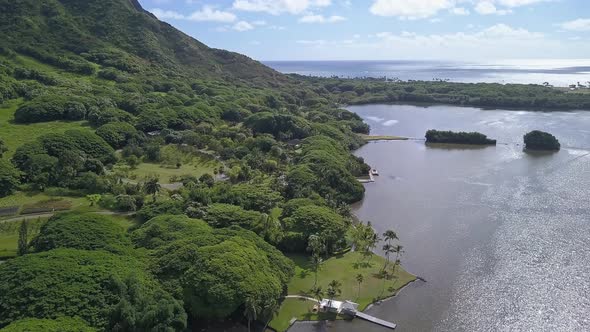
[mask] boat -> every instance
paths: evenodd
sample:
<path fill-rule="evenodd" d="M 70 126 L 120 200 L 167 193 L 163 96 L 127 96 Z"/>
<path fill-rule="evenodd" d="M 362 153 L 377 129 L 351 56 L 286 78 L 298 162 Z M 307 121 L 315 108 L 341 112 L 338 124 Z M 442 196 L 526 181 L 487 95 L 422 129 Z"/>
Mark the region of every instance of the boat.
<path fill-rule="evenodd" d="M 377 170 L 375 169 L 371 169 L 371 175 L 378 176 L 379 174 Z"/>

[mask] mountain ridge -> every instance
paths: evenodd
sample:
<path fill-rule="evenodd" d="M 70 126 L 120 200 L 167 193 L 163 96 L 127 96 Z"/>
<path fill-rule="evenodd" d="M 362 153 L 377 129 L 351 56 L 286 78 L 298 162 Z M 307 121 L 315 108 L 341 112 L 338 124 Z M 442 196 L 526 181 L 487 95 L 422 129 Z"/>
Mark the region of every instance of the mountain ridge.
<path fill-rule="evenodd" d="M 169 75 L 178 76 L 208 78 L 221 78 L 226 81 L 239 80 L 248 83 L 267 85 L 282 84 L 288 81 L 287 77 L 253 59 L 238 53 L 212 48 L 178 30 L 169 24 L 158 20 L 154 15 L 145 10 L 137 0 L 91 0 L 82 2 L 75 0 L 49 0 L 41 2 L 26 0 L 0 0 L 0 19 L 5 23 L 0 25 L 2 45 L 21 52 L 24 48 L 29 47 L 74 58 L 83 57 L 85 61 L 96 62 L 96 59 L 84 55 L 98 53 L 130 62 L 147 65 Z"/>

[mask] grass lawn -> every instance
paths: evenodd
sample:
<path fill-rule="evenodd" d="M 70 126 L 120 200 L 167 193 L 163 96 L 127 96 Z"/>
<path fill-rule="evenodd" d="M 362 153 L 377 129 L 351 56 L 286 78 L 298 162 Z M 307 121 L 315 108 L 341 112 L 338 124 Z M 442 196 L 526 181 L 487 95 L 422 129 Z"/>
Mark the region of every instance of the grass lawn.
<path fill-rule="evenodd" d="M 299 320 L 303 321 L 322 320 L 333 320 L 338 318 L 335 313 L 317 313 L 311 312 L 314 302 L 306 300 L 293 298 L 288 298 L 283 301 L 279 312 L 269 325 L 278 331 L 286 331 L 290 326 L 291 319 L 295 317 Z"/>
<path fill-rule="evenodd" d="M 349 300 L 359 303 L 359 309 L 363 310 L 370 304 L 379 299 L 394 295 L 400 289 L 416 278 L 401 268 L 397 268 L 394 278 L 386 279 L 379 279 L 377 275 L 385 262 L 384 258 L 374 254 L 370 260 L 360 264 L 361 255 L 356 252 L 349 252 L 326 260 L 318 274 L 318 284 L 325 292 L 331 280 L 336 280 L 342 283 L 341 294 L 336 299 L 342 300 Z M 325 319 L 309 312 L 314 303 L 295 299 L 286 299 L 283 303 L 278 314 L 273 320 L 270 325 L 279 331 L 283 331 L 289 326 L 289 322 L 294 316 L 299 320 L 310 320 Z M 306 295 L 313 286 L 314 282 L 314 273 L 309 263 L 309 257 L 301 255 L 294 255 L 289 257 L 296 263 L 295 275 L 288 285 L 288 295 Z M 360 286 L 359 294 L 359 285 L 356 280 L 357 274 L 363 274 L 364 280 Z"/>
<path fill-rule="evenodd" d="M 172 183 L 171 178 L 176 176 L 176 177 L 184 175 L 190 175 L 198 177 L 206 173 L 213 175 L 213 169 L 219 166 L 218 162 L 214 160 L 205 161 L 195 156 L 189 163 L 183 163 L 180 168 L 153 163 L 140 163 L 135 170 L 131 170 L 130 173 L 131 178 L 139 180 L 151 175 L 159 175 L 161 183 Z"/>
<path fill-rule="evenodd" d="M 12 122 L 16 110 L 22 101 L 20 100 L 14 100 L 7 103 L 0 105 L 0 138 L 3 139 L 8 149 L 4 156 L 9 158 L 13 155 L 16 149 L 25 143 L 33 141 L 39 136 L 50 133 L 61 133 L 71 129 L 78 129 L 93 130 L 83 124 L 85 123 L 80 121 L 74 122 L 57 121 L 31 124 L 16 124 Z"/>
<path fill-rule="evenodd" d="M 33 204 L 38 202 L 57 198 L 61 198 L 72 203 L 72 209 L 86 207 L 90 204 L 85 197 L 68 197 L 53 195 L 46 193 L 39 192 L 39 193 L 17 192 L 9 196 L 4 197 L 0 198 L 0 207 L 19 206 L 27 204 Z"/>

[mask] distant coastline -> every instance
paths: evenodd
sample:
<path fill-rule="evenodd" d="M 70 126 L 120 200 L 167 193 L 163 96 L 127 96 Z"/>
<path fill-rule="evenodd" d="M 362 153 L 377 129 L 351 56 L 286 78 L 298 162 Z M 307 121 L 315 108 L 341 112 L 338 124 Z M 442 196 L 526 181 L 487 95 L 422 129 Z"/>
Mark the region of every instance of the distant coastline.
<path fill-rule="evenodd" d="M 588 84 L 590 67 L 590 59 L 573 60 L 569 59 L 556 59 L 554 60 L 536 60 L 529 63 L 523 60 L 503 61 L 484 63 L 445 61 L 425 61 L 403 60 L 373 61 L 263 61 L 264 64 L 282 73 L 294 73 L 302 75 L 327 77 L 336 76 L 344 78 L 375 77 L 386 77 L 390 79 L 433 81 L 431 80 L 447 80 L 451 82 L 476 83 L 498 83 L 541 84 L 545 82 L 558 87 L 566 87 L 572 84 Z"/>

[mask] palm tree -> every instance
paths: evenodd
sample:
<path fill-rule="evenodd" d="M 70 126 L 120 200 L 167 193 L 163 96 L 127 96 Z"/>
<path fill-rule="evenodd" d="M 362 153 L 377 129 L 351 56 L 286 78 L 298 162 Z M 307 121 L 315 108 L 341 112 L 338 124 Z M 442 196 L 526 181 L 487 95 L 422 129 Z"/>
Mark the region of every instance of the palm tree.
<path fill-rule="evenodd" d="M 361 297 L 360 296 L 360 290 L 361 284 L 364 280 L 364 276 L 361 274 L 357 274 L 356 276 L 356 280 L 358 284 L 358 289 L 357 298 Z"/>
<path fill-rule="evenodd" d="M 365 256 L 369 257 L 369 258 L 373 255 L 373 250 L 377 247 L 377 243 L 381 240 L 372 227 L 370 222 L 368 222 L 366 229 L 366 239 Z"/>
<path fill-rule="evenodd" d="M 315 299 L 316 298 L 319 301 L 317 302 L 321 302 L 321 301 L 323 297 L 324 293 L 321 286 L 317 286 L 317 287 L 312 288 L 311 292 Z"/>
<path fill-rule="evenodd" d="M 253 297 L 250 296 L 246 298 L 244 305 L 244 316 L 247 318 L 248 322 L 248 331 L 250 331 L 250 325 L 252 320 L 256 320 L 258 312 L 260 312 L 260 307 L 257 300 Z"/>
<path fill-rule="evenodd" d="M 398 238 L 398 237 L 395 231 L 391 230 L 386 230 L 383 234 L 384 239 L 386 242 L 391 243 L 392 240 L 397 240 Z"/>
<path fill-rule="evenodd" d="M 146 181 L 144 185 L 144 192 L 148 194 L 153 196 L 153 202 L 157 201 L 156 200 L 157 195 L 161 189 L 161 186 L 160 186 L 158 177 L 154 176 Z"/>
<path fill-rule="evenodd" d="M 338 280 L 333 280 L 329 283 L 328 288 L 327 293 L 326 293 L 330 301 L 330 306 L 331 308 L 332 301 L 335 297 L 341 294 L 341 284 Z"/>
<path fill-rule="evenodd" d="M 393 252 L 394 252 L 394 246 L 393 246 L 387 242 L 384 246 L 383 244 L 383 250 L 385 254 L 386 260 L 382 269 L 383 270 L 384 270 L 388 267 L 387 266 L 389 263 L 390 254 Z"/>
<path fill-rule="evenodd" d="M 314 284 L 313 288 L 317 286 L 318 273 L 321 268 L 323 261 L 321 255 L 325 250 L 325 245 L 322 238 L 317 235 L 310 235 L 308 239 L 308 250 L 312 252 L 311 261 L 315 275 Z"/>
<path fill-rule="evenodd" d="M 266 331 L 268 326 L 270 322 L 278 313 L 280 306 L 278 302 L 273 299 L 268 301 L 267 302 L 262 309 L 263 316 L 267 318 L 266 319 L 265 325 L 262 331 Z"/>
<path fill-rule="evenodd" d="M 392 274 L 395 273 L 395 267 L 399 265 L 401 261 L 400 260 L 401 256 L 403 253 L 403 246 L 401 245 L 397 245 L 393 247 L 393 252 L 397 253 L 396 254 L 396 257 L 395 262 L 392 269 Z"/>
<path fill-rule="evenodd" d="M 354 251 L 360 251 L 361 253 L 364 251 L 365 243 L 365 227 L 362 223 L 358 223 L 360 224 L 354 226 L 352 229 L 352 246 Z"/>

